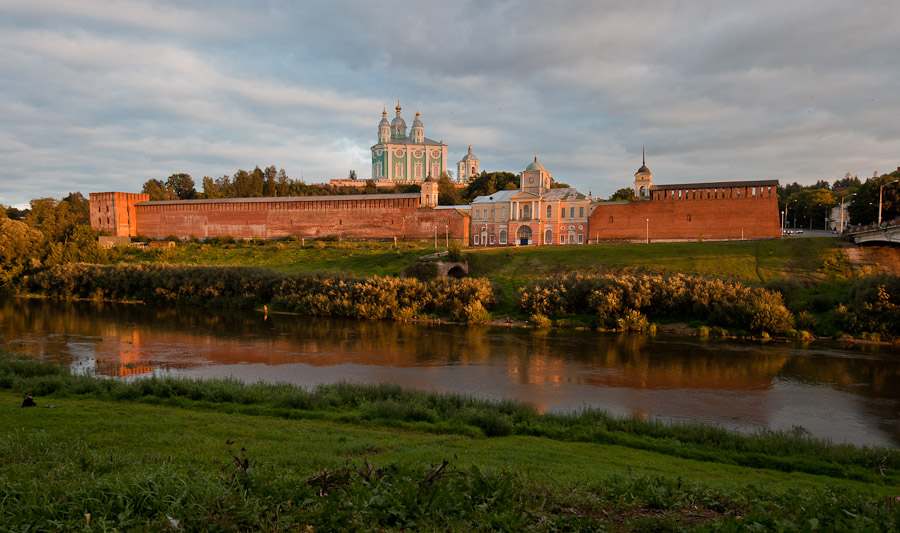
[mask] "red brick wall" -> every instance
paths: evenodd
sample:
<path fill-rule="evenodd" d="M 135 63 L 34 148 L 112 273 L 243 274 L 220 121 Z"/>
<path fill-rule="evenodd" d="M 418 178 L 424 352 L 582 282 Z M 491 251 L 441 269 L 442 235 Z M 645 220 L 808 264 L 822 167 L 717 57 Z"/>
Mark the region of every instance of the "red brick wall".
<path fill-rule="evenodd" d="M 769 196 L 747 196 L 720 198 L 679 198 L 640 200 L 627 203 L 598 204 L 589 218 L 590 242 L 619 241 L 643 241 L 647 239 L 648 227 L 650 240 L 730 240 L 768 238 L 780 238 L 780 230 L 777 197 L 773 194 Z"/>
<path fill-rule="evenodd" d="M 468 216 L 454 210 L 418 208 L 418 199 L 400 199 L 383 202 L 377 207 L 372 206 L 373 202 L 358 202 L 337 198 L 326 202 L 247 202 L 147 204 L 137 206 L 138 219 L 137 233 L 154 238 L 161 238 L 171 235 L 184 239 L 193 236 L 199 238 L 229 236 L 239 239 L 296 237 L 301 238 L 336 237 L 349 240 L 376 239 L 427 240 L 433 238 L 436 225 L 439 237 L 444 237 L 448 230 L 451 237 L 468 242 Z"/>
<path fill-rule="evenodd" d="M 136 228 L 135 203 L 149 201 L 149 195 L 117 192 L 90 193 L 90 220 L 93 228 L 107 233 L 112 236 L 123 237 L 132 237 L 137 234 Z"/>

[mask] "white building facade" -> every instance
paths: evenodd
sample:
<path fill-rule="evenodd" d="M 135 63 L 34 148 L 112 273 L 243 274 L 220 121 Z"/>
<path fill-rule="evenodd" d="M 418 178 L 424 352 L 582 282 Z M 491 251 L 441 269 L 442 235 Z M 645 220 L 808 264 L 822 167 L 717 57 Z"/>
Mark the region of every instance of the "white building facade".
<path fill-rule="evenodd" d="M 476 197 L 471 204 L 470 219 L 470 245 L 476 247 L 566 244 L 586 244 L 588 239 L 588 219 L 592 210 L 592 199 L 571 188 L 553 188 L 552 176 L 536 158 L 520 175 L 520 189 L 499 191 L 489 195 Z"/>

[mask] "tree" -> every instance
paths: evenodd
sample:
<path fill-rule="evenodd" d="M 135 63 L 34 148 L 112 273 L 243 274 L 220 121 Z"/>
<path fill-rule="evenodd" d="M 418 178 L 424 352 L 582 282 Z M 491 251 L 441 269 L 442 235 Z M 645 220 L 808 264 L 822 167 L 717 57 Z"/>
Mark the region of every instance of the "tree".
<path fill-rule="evenodd" d="M 462 198 L 461 191 L 451 180 L 449 176 L 445 174 L 438 181 L 438 205 L 457 205 L 462 203 Z"/>
<path fill-rule="evenodd" d="M 195 183 L 189 174 L 181 173 L 173 174 L 166 181 L 166 187 L 174 193 L 177 198 L 183 200 L 192 199 L 196 197 Z"/>
<path fill-rule="evenodd" d="M 149 195 L 151 201 L 176 200 L 177 196 L 167 185 L 167 184 L 157 179 L 151 179 L 144 183 L 142 190 L 142 193 Z"/>
<path fill-rule="evenodd" d="M 635 200 L 634 188 L 627 187 L 625 188 L 621 188 L 608 198 L 611 201 L 631 201 Z"/>
<path fill-rule="evenodd" d="M 26 223 L 6 218 L 0 218 L 0 288 L 14 280 L 27 271 L 40 267 L 48 249 L 46 239 L 42 233 L 30 227 Z"/>
<path fill-rule="evenodd" d="M 65 197 L 61 202 L 66 202 L 69 206 L 72 217 L 71 225 L 90 225 L 90 201 L 84 197 L 82 193 L 78 192 L 74 192 Z"/>
<path fill-rule="evenodd" d="M 852 224 L 867 224 L 877 222 L 878 218 L 879 198 L 879 193 L 882 192 L 882 221 L 893 219 L 900 215 L 900 183 L 890 183 L 900 178 L 900 170 L 893 173 L 867 179 L 857 190 L 857 194 L 853 199 L 848 211 Z"/>
<path fill-rule="evenodd" d="M 470 182 L 466 189 L 464 197 L 466 202 L 471 202 L 476 196 L 488 196 L 500 190 L 513 190 L 518 189 L 520 184 L 518 175 L 508 172 L 491 172 L 493 173 L 482 172 L 480 175 Z"/>

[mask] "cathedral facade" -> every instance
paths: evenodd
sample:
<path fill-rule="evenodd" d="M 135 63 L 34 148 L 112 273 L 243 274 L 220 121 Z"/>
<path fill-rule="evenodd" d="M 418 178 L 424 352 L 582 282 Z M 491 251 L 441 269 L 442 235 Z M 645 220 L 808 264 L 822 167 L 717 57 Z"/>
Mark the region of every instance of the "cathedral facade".
<path fill-rule="evenodd" d="M 407 136 L 407 125 L 401 114 L 402 109 L 398 101 L 395 118 L 389 123 L 384 110 L 378 128 L 378 143 L 371 147 L 372 161 L 372 180 L 378 181 L 389 180 L 396 183 L 421 183 L 428 177 L 438 179 L 447 172 L 447 156 L 448 146 L 441 142 L 426 138 L 424 134 L 424 127 L 418 111 Z"/>

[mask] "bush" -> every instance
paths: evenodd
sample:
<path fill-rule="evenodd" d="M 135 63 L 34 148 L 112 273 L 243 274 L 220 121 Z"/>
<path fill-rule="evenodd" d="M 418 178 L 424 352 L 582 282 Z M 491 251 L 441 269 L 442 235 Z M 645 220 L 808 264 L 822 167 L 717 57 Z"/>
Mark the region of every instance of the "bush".
<path fill-rule="evenodd" d="M 529 322 L 536 328 L 542 329 L 551 327 L 552 323 L 550 319 L 544 315 L 540 314 L 532 314 L 529 318 Z"/>

